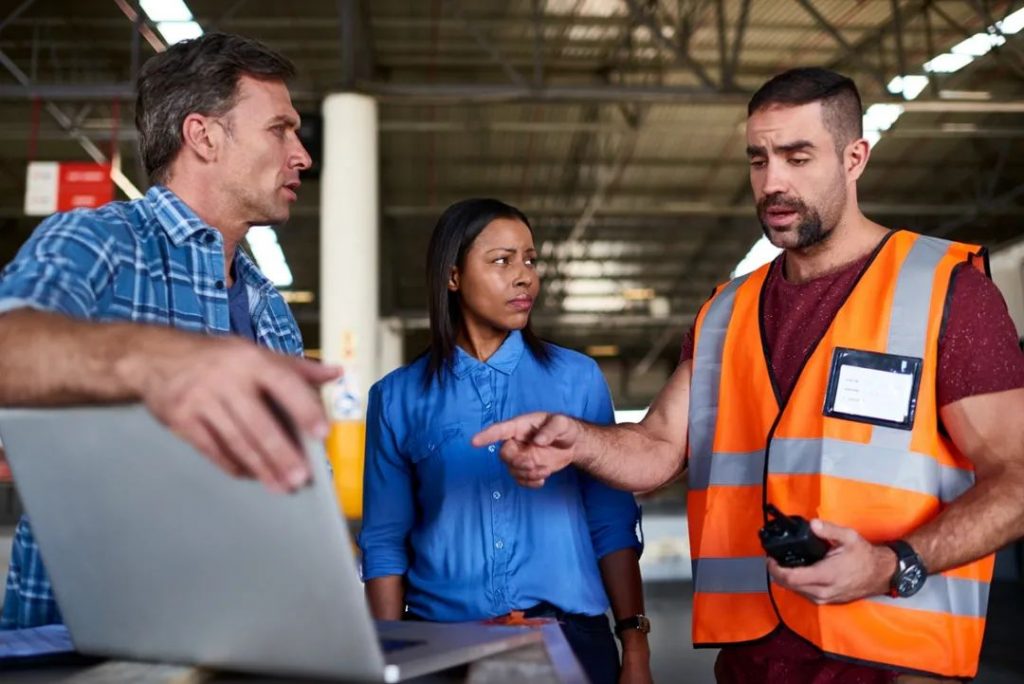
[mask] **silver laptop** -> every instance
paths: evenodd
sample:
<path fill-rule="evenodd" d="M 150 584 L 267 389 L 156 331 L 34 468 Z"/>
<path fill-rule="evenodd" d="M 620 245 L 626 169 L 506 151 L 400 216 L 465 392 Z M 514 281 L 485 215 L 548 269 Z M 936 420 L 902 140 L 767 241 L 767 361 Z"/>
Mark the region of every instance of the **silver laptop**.
<path fill-rule="evenodd" d="M 371 621 L 357 570 L 350 537 L 333 491 L 322 444 L 306 443 L 315 483 L 293 495 L 274 495 L 257 482 L 228 478 L 139 406 L 59 409 L 0 411 L 0 435 L 76 648 L 83 653 L 131 659 L 193 664 L 247 672 L 392 682 L 442 669 L 542 640 L 540 631 L 511 627 Z"/>

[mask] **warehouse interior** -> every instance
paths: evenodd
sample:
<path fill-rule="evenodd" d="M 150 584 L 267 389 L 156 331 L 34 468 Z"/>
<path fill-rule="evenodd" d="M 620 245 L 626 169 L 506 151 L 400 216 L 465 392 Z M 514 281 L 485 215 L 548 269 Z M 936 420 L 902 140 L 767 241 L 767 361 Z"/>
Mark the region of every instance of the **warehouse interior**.
<path fill-rule="evenodd" d="M 678 364 L 681 340 L 714 287 L 775 257 L 755 214 L 744 147 L 747 99 L 767 78 L 794 66 L 824 66 L 854 78 L 863 97 L 865 135 L 872 144 L 870 164 L 858 187 L 863 213 L 886 226 L 989 247 L 993 272 L 1024 344 L 1024 4 L 1016 0 L 361 0 L 274 2 L 270 0 L 187 0 L 187 20 L 160 22 L 135 0 L 1 0 L 0 20 L 0 265 L 9 262 L 43 217 L 25 215 L 26 170 L 31 162 L 109 162 L 116 171 L 114 199 L 125 200 L 148 185 L 137 149 L 133 115 L 136 77 L 142 63 L 179 37 L 220 30 L 256 38 L 287 56 L 297 66 L 291 97 L 303 120 L 302 137 L 313 158 L 288 223 L 261 233 L 260 241 L 279 245 L 268 253 L 250 236 L 249 248 L 289 301 L 311 357 L 331 356 L 322 344 L 322 196 L 339 190 L 320 183 L 325 98 L 332 93 L 357 92 L 377 102 L 378 162 L 377 289 L 379 322 L 398 342 L 397 361 L 410 362 L 429 344 L 423 257 L 434 222 L 449 203 L 468 197 L 496 197 L 521 209 L 533 223 L 543 290 L 531 319 L 542 337 L 596 358 L 624 421 L 640 416 Z M 640 498 L 646 514 L 644 568 L 655 681 L 712 682 L 714 651 L 689 649 L 691 592 L 684 484 L 678 481 Z M 1015 638 L 1024 607 L 1021 548 L 1013 545 L 999 555 L 979 684 L 1021 681 L 1024 662 Z M 4 559 L 21 507 L 11 478 L 0 484 L 0 559 Z"/>

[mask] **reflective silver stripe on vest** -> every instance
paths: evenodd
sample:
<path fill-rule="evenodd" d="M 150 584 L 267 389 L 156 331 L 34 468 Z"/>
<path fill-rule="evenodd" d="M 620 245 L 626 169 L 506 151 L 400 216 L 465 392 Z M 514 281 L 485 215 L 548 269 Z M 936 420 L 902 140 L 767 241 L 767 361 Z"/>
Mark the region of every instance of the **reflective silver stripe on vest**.
<path fill-rule="evenodd" d="M 692 563 L 694 587 L 695 592 L 718 593 L 760 593 L 767 592 L 767 569 L 765 556 L 754 557 L 710 558 L 693 559 Z M 736 616 L 738 620 L 742 616 Z"/>
<path fill-rule="evenodd" d="M 870 444 L 862 444 L 831 439 L 779 439 L 772 440 L 769 474 L 820 474 L 932 495 L 947 503 L 956 499 L 974 484 L 974 472 L 942 465 L 930 456 L 909 451 L 887 449 Z"/>
<path fill-rule="evenodd" d="M 936 269 L 949 250 L 951 243 L 945 240 L 920 235 L 915 241 L 901 266 L 894 290 L 886 352 L 895 355 L 924 358 L 927 350 L 927 336 L 931 304 L 930 297 Z M 910 447 L 912 431 L 884 426 L 873 426 L 871 444 L 879 447 L 907 451 Z"/>
<path fill-rule="evenodd" d="M 691 455 L 689 463 L 689 486 L 692 491 L 703 490 L 710 486 L 742 486 L 759 485 L 763 484 L 764 468 L 764 449 L 751 452 L 717 452 L 710 454 Z"/>
<path fill-rule="evenodd" d="M 702 459 L 709 467 L 717 419 L 722 359 L 726 334 L 732 315 L 736 290 L 748 278 L 749 273 L 729 282 L 710 303 L 708 311 L 704 318 L 695 352 L 688 422 L 690 453 L 690 465 L 688 478 L 692 484 Z"/>
<path fill-rule="evenodd" d="M 908 598 L 894 598 L 886 596 L 877 596 L 867 599 L 873 602 L 885 604 L 893 607 L 934 612 L 966 617 L 985 617 L 987 608 L 990 585 L 986 582 L 960 578 L 954 578 L 941 575 L 934 575 L 927 578 L 924 585 L 917 594 Z"/>

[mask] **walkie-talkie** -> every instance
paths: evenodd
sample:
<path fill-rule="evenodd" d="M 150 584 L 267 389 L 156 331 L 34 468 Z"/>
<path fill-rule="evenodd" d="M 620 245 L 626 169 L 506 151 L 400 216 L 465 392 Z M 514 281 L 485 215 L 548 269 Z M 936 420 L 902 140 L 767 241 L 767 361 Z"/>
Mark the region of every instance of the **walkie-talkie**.
<path fill-rule="evenodd" d="M 765 513 L 769 518 L 764 527 L 759 530 L 759 536 L 766 553 L 777 561 L 782 567 L 796 567 L 814 564 L 826 555 L 830 547 L 829 543 L 813 533 L 807 520 L 800 516 L 786 516 L 772 504 L 768 503 L 764 507 Z"/>

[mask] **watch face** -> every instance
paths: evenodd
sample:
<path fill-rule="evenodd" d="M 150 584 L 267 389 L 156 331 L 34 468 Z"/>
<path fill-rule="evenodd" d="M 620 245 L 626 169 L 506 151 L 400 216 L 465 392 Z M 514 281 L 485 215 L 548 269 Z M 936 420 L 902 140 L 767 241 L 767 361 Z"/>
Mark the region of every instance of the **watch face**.
<path fill-rule="evenodd" d="M 925 577 L 921 567 L 917 565 L 912 565 L 901 572 L 897 581 L 896 590 L 900 597 L 909 597 L 915 594 L 921 587 Z"/>
<path fill-rule="evenodd" d="M 638 628 L 642 633 L 646 634 L 650 632 L 650 622 L 648 618 L 642 615 L 638 617 L 639 624 Z"/>

